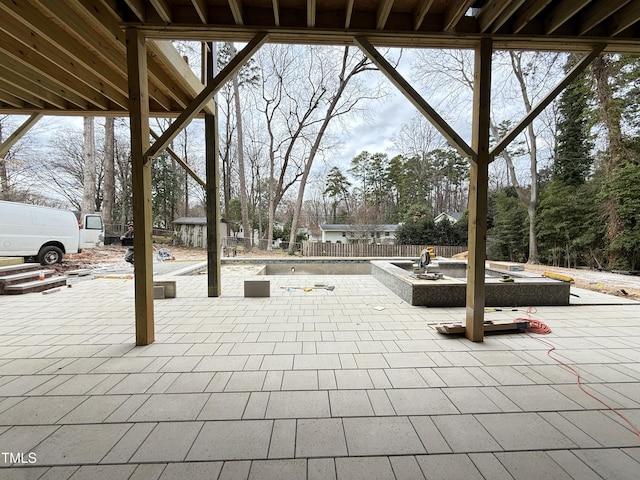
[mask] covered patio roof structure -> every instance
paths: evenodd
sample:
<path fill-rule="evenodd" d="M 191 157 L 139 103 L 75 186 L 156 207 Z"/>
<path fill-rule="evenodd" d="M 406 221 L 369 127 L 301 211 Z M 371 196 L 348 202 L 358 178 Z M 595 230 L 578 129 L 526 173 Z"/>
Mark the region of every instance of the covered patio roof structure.
<path fill-rule="evenodd" d="M 488 166 L 494 157 L 601 52 L 640 54 L 640 3 L 636 0 L 157 0 L 0 0 L 0 113 L 31 116 L 0 148 L 0 157 L 41 115 L 129 116 L 131 125 L 136 263 L 135 308 L 137 345 L 146 345 L 154 341 L 154 317 L 151 224 L 151 162 L 195 116 L 204 116 L 206 125 L 208 218 L 217 219 L 220 214 L 217 202 L 217 142 L 214 94 L 265 42 L 357 45 L 416 107 L 471 164 L 466 335 L 471 341 L 483 341 Z M 571 73 L 512 130 L 493 147 L 489 141 L 492 52 L 497 49 L 576 51 L 584 54 Z M 475 50 L 475 76 L 472 139 L 470 146 L 378 52 L 377 47 L 464 48 Z M 202 81 L 196 77 L 168 41 L 172 40 L 221 41 L 246 42 L 247 46 L 216 76 L 210 49 Z M 217 221 L 208 222 L 209 296 L 220 296 L 220 262 Z M 175 118 L 171 127 L 151 144 L 149 119 L 155 116 Z"/>

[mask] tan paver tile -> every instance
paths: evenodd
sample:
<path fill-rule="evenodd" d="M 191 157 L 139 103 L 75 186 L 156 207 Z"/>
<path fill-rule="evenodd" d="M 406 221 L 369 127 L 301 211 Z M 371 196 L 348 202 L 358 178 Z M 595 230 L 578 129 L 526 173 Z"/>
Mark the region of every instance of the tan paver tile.
<path fill-rule="evenodd" d="M 419 388 L 413 389 L 391 389 L 387 390 L 387 394 L 395 410 L 398 415 L 431 415 L 459 413 L 455 406 L 447 396 L 439 389 Z"/>
<path fill-rule="evenodd" d="M 182 421 L 195 420 L 209 399 L 210 394 L 204 393 L 194 393 L 190 394 L 155 394 L 150 396 L 144 404 L 140 406 L 132 416 L 127 420 L 131 422 L 143 422 Z"/>
<path fill-rule="evenodd" d="M 249 476 L 249 480 L 280 480 L 284 479 L 299 480 L 306 480 L 306 460 L 260 460 L 252 462 L 251 468 Z"/>
<path fill-rule="evenodd" d="M 202 427 L 204 422 L 167 422 L 163 423 L 158 423 L 153 430 L 134 454 L 130 461 L 135 463 L 158 462 L 179 462 L 183 461 L 193 444 L 194 440 L 198 435 Z"/>
<path fill-rule="evenodd" d="M 434 423 L 453 451 L 462 453 L 477 452 L 498 451 L 501 449 L 498 444 L 478 421 L 471 415 L 442 415 L 432 417 Z"/>
<path fill-rule="evenodd" d="M 341 391 L 330 391 L 329 394 L 331 409 L 331 415 L 334 417 L 361 416 L 374 416 L 374 412 L 366 390 L 343 390 Z"/>
<path fill-rule="evenodd" d="M 389 457 L 396 480 L 422 480 L 425 478 L 415 457 L 413 456 L 400 456 L 398 457 Z"/>
<path fill-rule="evenodd" d="M 455 479 L 476 480 L 485 480 L 485 479 L 467 455 L 455 454 L 451 455 L 425 455 L 415 456 L 423 472 L 427 475 L 429 479 L 440 480 L 451 480 Z"/>
<path fill-rule="evenodd" d="M 341 419 L 335 418 L 329 419 L 301 419 L 297 421 L 297 426 L 295 446 L 295 456 L 304 458 L 313 457 L 324 457 L 343 456 L 347 455 L 347 451 L 344 432 Z"/>
<path fill-rule="evenodd" d="M 308 418 L 329 417 L 330 415 L 328 392 L 324 391 L 289 391 L 287 392 L 271 392 L 265 416 L 267 418 Z"/>
<path fill-rule="evenodd" d="M 410 417 L 410 420 L 421 440 L 428 454 L 449 453 L 452 451 L 450 447 L 436 426 L 432 418 L 427 416 L 417 416 L 415 417 Z"/>
<path fill-rule="evenodd" d="M 307 460 L 307 480 L 336 480 L 336 470 L 335 463 L 333 458 L 326 458 L 318 459 L 312 458 Z"/>
<path fill-rule="evenodd" d="M 513 478 L 506 469 L 500 462 L 493 453 L 470 453 L 469 458 L 485 479 L 498 480 L 513 480 Z"/>
<path fill-rule="evenodd" d="M 206 422 L 199 433 L 192 447 L 187 456 L 187 461 L 208 460 L 228 460 L 263 459 L 267 457 L 273 422 L 269 420 L 245 420 L 243 421 L 234 421 Z"/>
<path fill-rule="evenodd" d="M 38 461 L 45 465 L 63 465 L 70 464 L 74 465 L 91 464 L 100 462 L 110 450 L 122 437 L 129 429 L 131 425 L 121 424 L 87 424 L 83 425 L 63 425 L 34 449 L 37 455 Z"/>
<path fill-rule="evenodd" d="M 254 372 L 256 371 L 246 372 L 234 372 L 231 376 L 225 387 L 225 392 L 261 391 L 266 377 L 266 372 L 262 371 Z"/>
<path fill-rule="evenodd" d="M 182 463 L 171 463 L 167 465 L 159 479 L 160 480 L 208 480 L 217 478 L 222 469 L 223 463 L 221 462 L 186 462 Z"/>
<path fill-rule="evenodd" d="M 134 465 L 85 465 L 76 470 L 69 480 L 112 480 L 116 478 L 129 478 L 137 467 Z"/>
<path fill-rule="evenodd" d="M 337 480 L 395 480 L 395 476 L 388 458 L 386 457 L 370 457 L 368 458 L 339 458 L 335 459 L 337 476 Z"/>
<path fill-rule="evenodd" d="M 354 456 L 397 455 L 426 453 L 424 448 L 410 421 L 407 417 L 365 417 L 361 418 L 344 418 L 343 422 L 349 455 Z"/>
<path fill-rule="evenodd" d="M 223 463 L 222 470 L 218 479 L 219 480 L 247 480 L 251 466 L 251 461 L 227 461 Z"/>
<path fill-rule="evenodd" d="M 309 371 L 284 371 L 281 390 L 318 390 L 318 372 L 313 370 Z"/>
<path fill-rule="evenodd" d="M 268 456 L 269 459 L 284 458 L 292 458 L 295 456 L 296 440 L 296 419 L 288 419 L 286 420 L 275 420 L 273 426 Z"/>
<path fill-rule="evenodd" d="M 508 413 L 504 414 L 496 414 L 476 415 L 477 419 L 501 446 L 504 450 L 538 450 L 546 448 L 572 448 L 576 446 L 571 440 L 544 420 L 540 415 L 533 413 Z"/>
<path fill-rule="evenodd" d="M 51 424 L 55 423 L 87 399 L 86 397 L 78 396 L 47 396 L 45 397 L 28 397 L 17 404 L 0 413 L 0 425 L 22 425 Z"/>
<path fill-rule="evenodd" d="M 249 398 L 249 393 L 211 393 L 206 403 L 200 410 L 197 418 L 200 420 L 211 420 L 238 419 L 242 418 Z"/>
<path fill-rule="evenodd" d="M 157 424 L 155 423 L 138 423 L 136 424 L 132 424 L 128 431 L 119 440 L 102 460 L 102 463 L 127 463 L 136 451 L 145 440 Z"/>

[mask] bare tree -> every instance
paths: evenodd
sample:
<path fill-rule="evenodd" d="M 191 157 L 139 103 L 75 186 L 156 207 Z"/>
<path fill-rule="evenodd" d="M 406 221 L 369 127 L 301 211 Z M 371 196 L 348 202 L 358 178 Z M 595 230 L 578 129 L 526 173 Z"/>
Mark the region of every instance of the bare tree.
<path fill-rule="evenodd" d="M 530 112 L 534 104 L 560 75 L 562 62 L 557 61 L 561 54 L 542 52 L 512 52 L 508 53 L 500 52 L 493 53 L 498 61 L 494 61 L 494 90 L 498 95 L 493 97 L 492 114 L 490 128 L 495 139 L 499 139 L 504 130 L 505 123 L 499 117 L 518 117 Z M 522 136 L 525 146 L 524 150 L 503 150 L 500 156 L 505 162 L 510 183 L 516 190 L 519 200 L 527 209 L 529 220 L 529 263 L 538 263 L 538 256 L 536 226 L 536 209 L 538 198 L 539 132 L 540 124 L 531 122 Z M 431 51 L 421 51 L 414 66 L 414 70 L 425 85 L 463 85 L 465 90 L 452 90 L 451 98 L 456 102 L 470 102 L 470 97 L 473 87 L 473 64 L 471 51 L 449 50 L 437 54 Z M 518 162 L 521 157 L 526 157 L 528 167 L 521 180 L 517 169 Z M 458 111 L 470 111 L 470 108 L 460 109 L 458 104 Z M 444 112 L 452 111 L 448 107 Z"/>

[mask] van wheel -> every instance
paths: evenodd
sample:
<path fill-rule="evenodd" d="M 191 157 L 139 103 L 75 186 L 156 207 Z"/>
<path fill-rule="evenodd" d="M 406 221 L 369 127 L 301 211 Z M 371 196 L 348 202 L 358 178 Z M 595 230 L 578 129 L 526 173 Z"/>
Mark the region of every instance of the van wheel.
<path fill-rule="evenodd" d="M 62 262 L 63 254 L 62 250 L 55 246 L 46 246 L 40 249 L 38 256 L 38 260 L 41 265 L 51 265 Z"/>

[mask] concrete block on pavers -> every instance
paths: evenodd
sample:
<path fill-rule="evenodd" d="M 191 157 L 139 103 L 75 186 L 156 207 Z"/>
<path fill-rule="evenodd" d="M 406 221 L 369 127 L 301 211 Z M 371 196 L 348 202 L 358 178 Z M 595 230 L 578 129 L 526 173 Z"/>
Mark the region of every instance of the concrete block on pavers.
<path fill-rule="evenodd" d="M 244 280 L 244 297 L 270 297 L 270 280 Z"/>
<path fill-rule="evenodd" d="M 154 281 L 154 293 L 156 287 L 163 287 L 163 296 L 160 298 L 175 298 L 177 293 L 176 282 L 175 280 L 164 280 L 160 281 Z M 154 294 L 154 298 L 156 298 L 155 293 Z"/>

